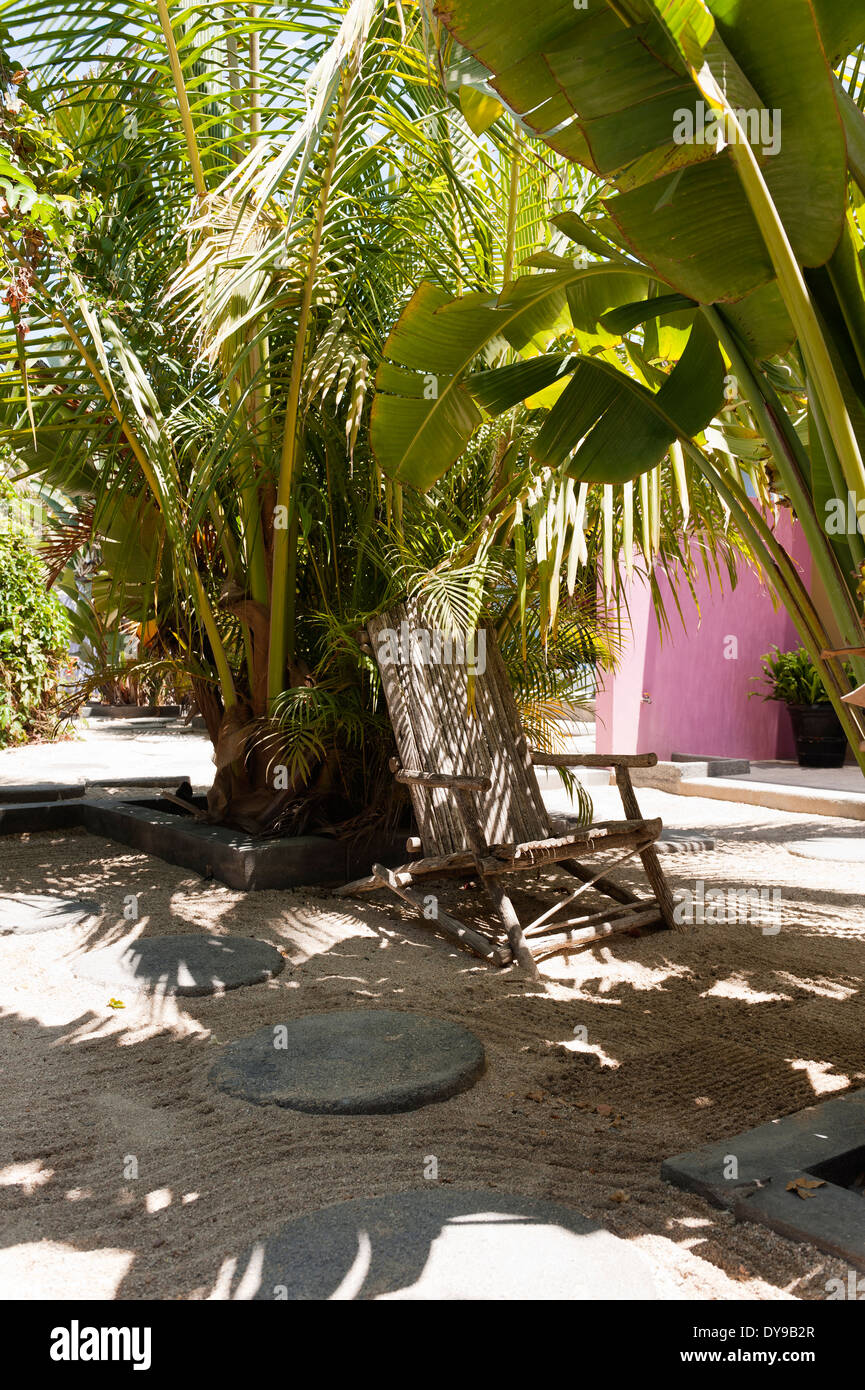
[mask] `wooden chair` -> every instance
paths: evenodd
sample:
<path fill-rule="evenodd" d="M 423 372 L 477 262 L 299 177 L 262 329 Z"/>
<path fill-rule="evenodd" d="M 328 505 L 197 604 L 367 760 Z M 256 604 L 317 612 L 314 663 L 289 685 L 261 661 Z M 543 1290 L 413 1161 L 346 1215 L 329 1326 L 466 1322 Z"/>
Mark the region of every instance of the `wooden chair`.
<path fill-rule="evenodd" d="M 662 830 L 662 820 L 641 817 L 629 768 L 654 766 L 657 755 L 544 754 L 528 748 L 504 664 L 491 630 L 485 631 L 485 670 L 478 660 L 469 709 L 468 667 L 441 636 L 424 628 L 419 603 L 413 599 L 370 621 L 359 640 L 377 659 L 399 755 L 391 764 L 396 780 L 408 786 L 419 832 L 406 847 L 423 855 L 393 870 L 374 863 L 371 874 L 337 890 L 347 896 L 388 888 L 428 918 L 431 902 L 435 914 L 431 924 L 445 936 L 490 961 L 503 966 L 515 959 L 537 978 L 536 960 L 619 932 L 659 925 L 675 928 L 672 896 L 653 845 Z M 613 767 L 626 818 L 554 834 L 533 766 Z M 489 935 L 466 926 L 437 906 L 437 900 L 414 890 L 439 876 L 477 874 L 504 929 L 504 937 L 492 927 Z M 534 872 L 546 865 L 557 865 L 580 885 L 523 928 L 505 885 L 511 876 Z M 639 853 L 653 896 L 642 898 L 609 877 L 607 872 Z M 590 887 L 616 904 L 599 912 L 559 918 Z M 622 852 L 612 865 L 596 871 L 581 860 L 609 849 Z M 426 660 L 431 638 L 442 646 Z M 425 649 L 412 640 L 412 633 L 424 635 Z"/>

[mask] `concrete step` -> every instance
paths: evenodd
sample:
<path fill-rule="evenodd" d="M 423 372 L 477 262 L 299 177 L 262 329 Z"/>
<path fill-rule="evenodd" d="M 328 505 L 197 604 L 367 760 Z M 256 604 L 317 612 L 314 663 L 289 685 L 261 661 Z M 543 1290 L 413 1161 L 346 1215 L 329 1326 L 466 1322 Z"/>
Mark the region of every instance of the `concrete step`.
<path fill-rule="evenodd" d="M 865 791 L 816 787 L 799 782 L 757 781 L 753 772 L 749 779 L 728 777 L 708 776 L 706 762 L 685 763 L 659 762 L 654 768 L 633 768 L 632 779 L 635 787 L 650 787 L 673 794 L 731 801 L 785 811 L 853 819 L 865 821 Z M 798 770 L 792 764 L 789 771 L 792 779 Z"/>

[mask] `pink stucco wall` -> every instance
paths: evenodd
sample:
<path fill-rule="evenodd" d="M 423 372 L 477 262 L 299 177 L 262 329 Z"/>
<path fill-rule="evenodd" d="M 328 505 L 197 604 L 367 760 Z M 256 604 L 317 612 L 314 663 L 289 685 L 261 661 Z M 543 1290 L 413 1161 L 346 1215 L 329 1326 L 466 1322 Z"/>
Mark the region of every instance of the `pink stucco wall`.
<path fill-rule="evenodd" d="M 794 757 L 794 748 L 787 709 L 779 703 L 748 698 L 754 676 L 760 673 L 760 656 L 776 643 L 783 651 L 802 645 L 784 608 L 775 610 L 764 586 L 743 566 L 736 590 L 711 588 L 703 577 L 696 587 L 700 603 L 699 615 L 684 583 L 678 587 L 686 627 L 682 627 L 665 573 L 658 576 L 672 631 L 661 639 L 647 585 L 636 579 L 628 588 L 631 634 L 628 640 L 627 615 L 623 618 L 625 642 L 620 666 L 615 674 L 606 673 L 596 698 L 597 748 L 598 752 L 656 752 L 660 759 L 669 760 L 671 753 L 741 757 L 755 760 Z M 796 562 L 806 586 L 810 581 L 810 558 L 799 528 L 782 519 L 777 536 Z M 734 659 L 724 654 L 736 650 Z"/>

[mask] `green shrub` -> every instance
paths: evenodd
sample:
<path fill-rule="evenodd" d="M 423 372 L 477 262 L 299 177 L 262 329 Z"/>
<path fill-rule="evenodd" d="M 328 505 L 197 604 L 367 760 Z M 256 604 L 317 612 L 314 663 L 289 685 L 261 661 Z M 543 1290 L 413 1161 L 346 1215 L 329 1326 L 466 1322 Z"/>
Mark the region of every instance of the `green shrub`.
<path fill-rule="evenodd" d="M 0 748 L 48 733 L 53 723 L 53 705 L 60 663 L 68 647 L 70 624 L 61 602 L 47 590 L 44 569 L 36 548 L 36 537 L 20 518 L 21 510 L 18 497 L 8 481 L 0 477 Z"/>
<path fill-rule="evenodd" d="M 763 699 L 781 701 L 789 705 L 808 705 L 829 702 L 822 678 L 814 666 L 810 656 L 804 648 L 782 653 L 776 645 L 770 651 L 761 657 L 762 677 L 754 677 L 755 680 L 763 679 L 769 687 L 769 692 L 763 695 Z M 851 674 L 845 666 L 845 673 Z"/>

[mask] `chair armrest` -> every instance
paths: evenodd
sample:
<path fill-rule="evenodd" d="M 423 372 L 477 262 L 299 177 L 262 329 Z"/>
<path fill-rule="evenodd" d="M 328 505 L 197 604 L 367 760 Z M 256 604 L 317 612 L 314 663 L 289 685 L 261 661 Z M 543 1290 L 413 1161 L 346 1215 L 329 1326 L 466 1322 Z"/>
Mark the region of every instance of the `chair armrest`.
<path fill-rule="evenodd" d="M 658 760 L 656 753 L 649 753 L 630 755 L 608 754 L 590 754 L 570 753 L 556 754 L 530 750 L 533 764 L 540 766 L 561 767 L 565 768 L 572 767 L 654 767 Z"/>
<path fill-rule="evenodd" d="M 489 790 L 491 786 L 490 777 L 471 777 L 401 768 L 395 758 L 390 760 L 390 768 L 397 782 L 405 784 L 412 784 L 435 788 L 450 788 L 471 791 Z"/>

